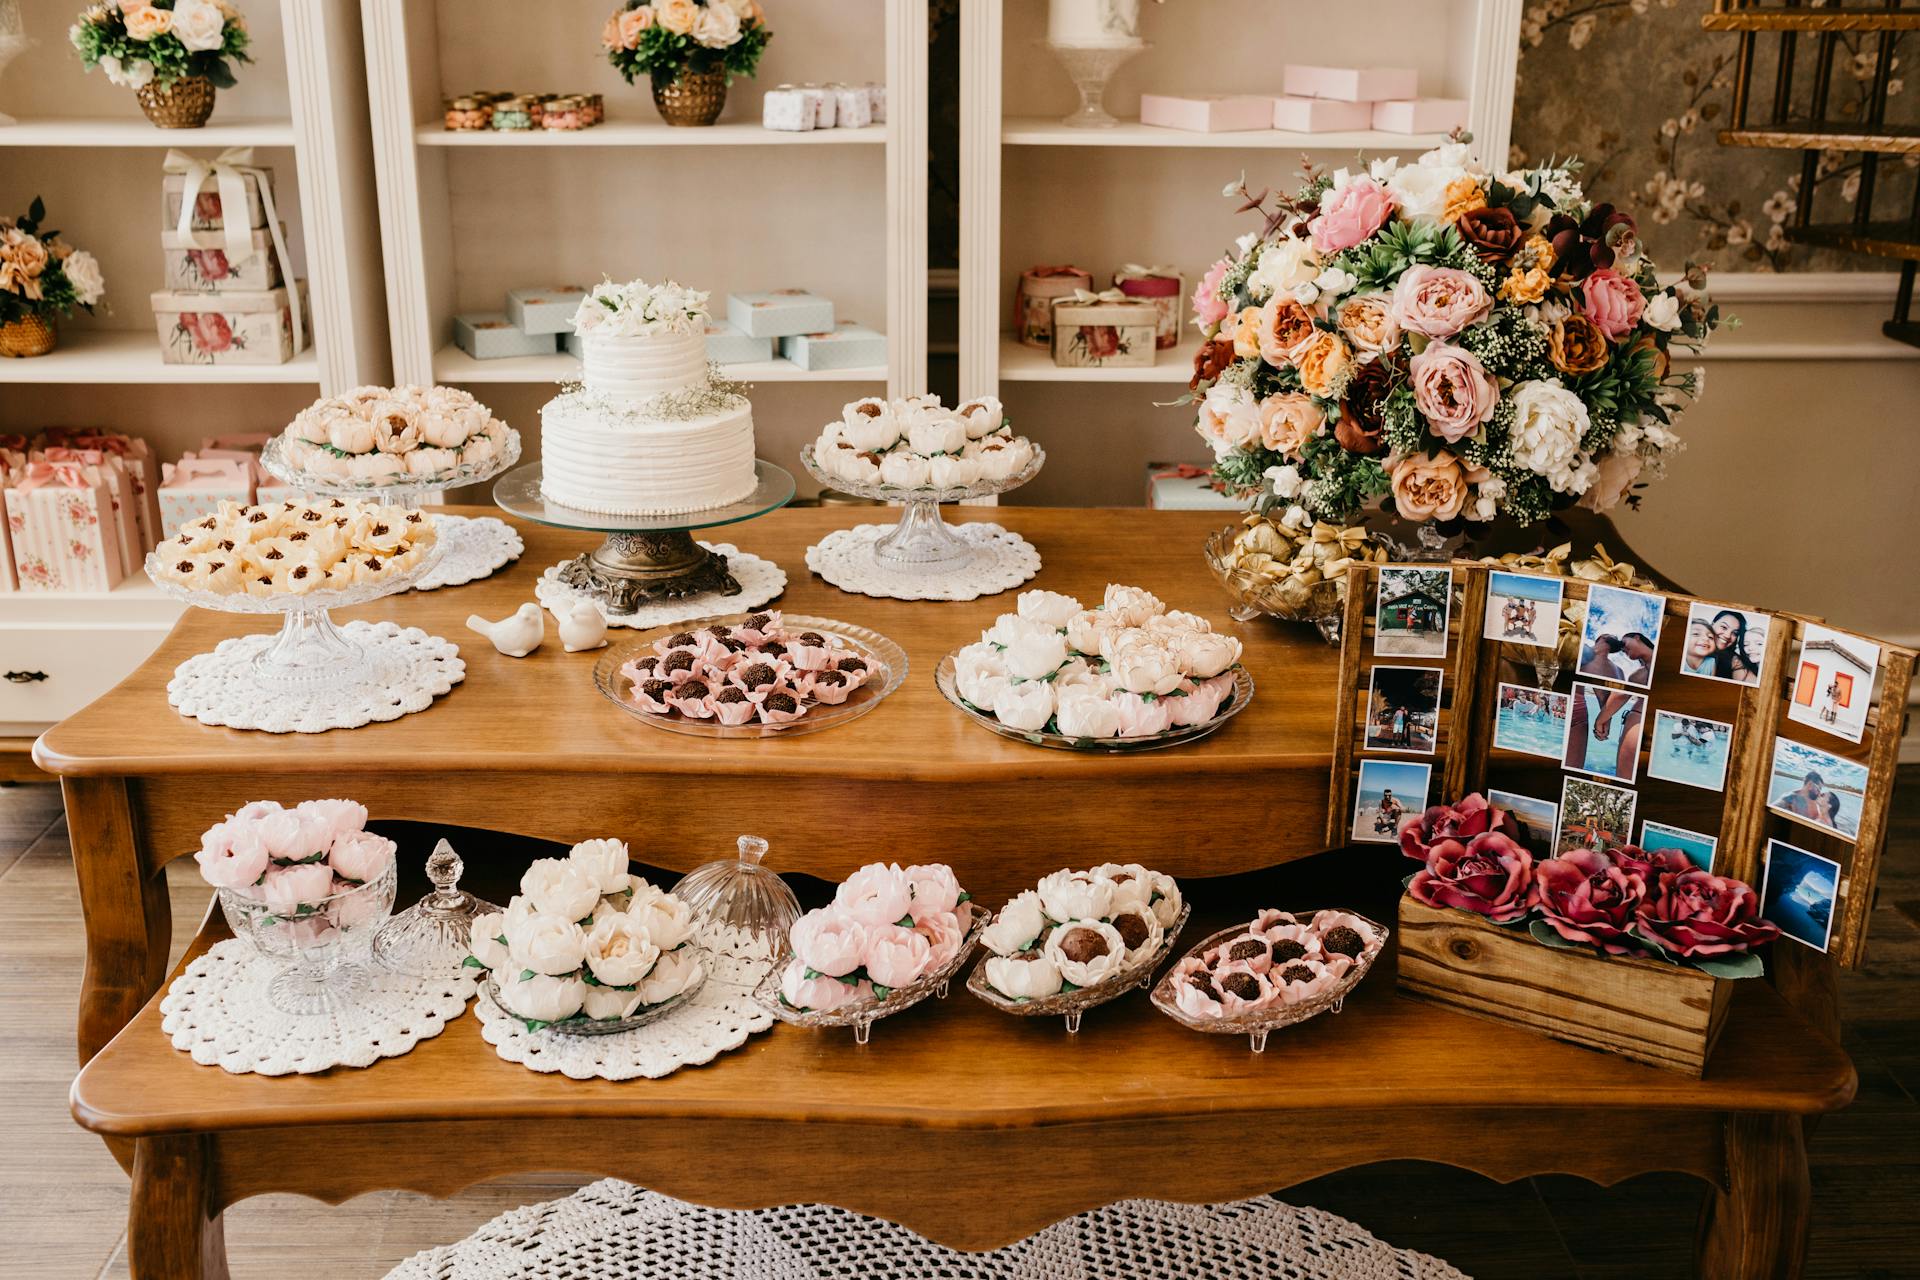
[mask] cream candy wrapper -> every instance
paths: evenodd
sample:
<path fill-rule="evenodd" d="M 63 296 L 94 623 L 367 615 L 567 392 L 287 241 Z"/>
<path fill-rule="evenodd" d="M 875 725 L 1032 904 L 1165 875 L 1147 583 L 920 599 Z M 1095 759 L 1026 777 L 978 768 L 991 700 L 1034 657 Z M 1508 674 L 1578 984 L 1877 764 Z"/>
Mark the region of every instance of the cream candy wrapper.
<path fill-rule="evenodd" d="M 1121 937 L 1113 927 L 1097 919 L 1068 920 L 1056 927 L 1048 937 L 1043 949 L 1045 956 L 1058 968 L 1063 979 L 1081 988 L 1094 985 L 1124 965 L 1126 948 Z M 1067 954 L 1066 947 L 1077 942 L 1077 936 L 1086 932 L 1096 934 L 1105 947 L 1105 951 L 1083 960 L 1074 960 Z"/>
<path fill-rule="evenodd" d="M 994 955 L 984 961 L 987 981 L 997 990 L 1011 999 L 1041 998 L 1057 994 L 1063 986 L 1063 979 L 1057 965 L 1044 954 L 1025 957 L 1006 957 Z"/>
<path fill-rule="evenodd" d="M 1028 950 L 1037 942 L 1046 924 L 1039 893 L 1028 889 L 1005 904 L 994 920 L 983 932 L 982 941 L 994 954 L 1005 957 Z"/>

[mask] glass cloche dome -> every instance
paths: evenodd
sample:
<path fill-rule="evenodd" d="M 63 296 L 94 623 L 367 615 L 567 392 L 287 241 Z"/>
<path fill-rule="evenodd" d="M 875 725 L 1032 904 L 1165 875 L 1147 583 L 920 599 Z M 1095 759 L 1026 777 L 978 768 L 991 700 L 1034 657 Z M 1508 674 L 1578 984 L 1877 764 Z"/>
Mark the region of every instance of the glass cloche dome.
<path fill-rule="evenodd" d="M 671 893 L 687 902 L 703 926 L 722 936 L 730 934 L 771 958 L 779 953 L 801 912 L 797 897 L 783 879 L 762 863 L 769 848 L 766 839 L 745 835 L 738 838 L 738 857 L 706 863 L 685 875 L 673 888 Z"/>

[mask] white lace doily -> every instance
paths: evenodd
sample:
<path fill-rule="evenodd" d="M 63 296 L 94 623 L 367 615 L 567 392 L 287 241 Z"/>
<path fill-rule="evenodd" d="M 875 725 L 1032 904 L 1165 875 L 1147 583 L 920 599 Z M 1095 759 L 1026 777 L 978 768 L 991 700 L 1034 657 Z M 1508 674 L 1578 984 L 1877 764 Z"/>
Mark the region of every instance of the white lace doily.
<path fill-rule="evenodd" d="M 736 594 L 707 593 L 649 604 L 629 614 L 609 613 L 604 602 L 596 601 L 611 626 L 643 630 L 696 619 L 752 611 L 770 602 L 784 591 L 788 576 L 775 562 L 738 550 L 733 544 L 700 542 L 704 548 L 728 556 L 728 568 L 742 589 Z M 558 614 L 569 613 L 574 602 L 586 596 L 558 580 L 559 564 L 548 569 L 536 583 L 535 596 L 541 605 Z"/>
<path fill-rule="evenodd" d="M 301 1017 L 280 1013 L 268 1003 L 265 990 L 284 964 L 261 955 L 248 940 L 229 938 L 216 944 L 175 979 L 162 1001 L 163 1027 L 175 1048 L 188 1053 L 201 1065 L 216 1065 L 229 1072 L 274 1075 L 321 1072 L 338 1066 L 365 1067 L 382 1058 L 408 1053 L 419 1041 L 436 1037 L 464 1008 L 476 988 L 471 976 L 438 982 L 404 976 L 362 960 L 370 978 L 359 1001 L 329 1014 Z"/>
<path fill-rule="evenodd" d="M 748 1211 L 707 1209 L 607 1178 L 559 1200 L 525 1206 L 498 1216 L 458 1243 L 414 1254 L 388 1273 L 387 1280 L 595 1280 L 616 1275 L 628 1280 L 879 1280 L 1221 1280 L 1469 1280 L 1463 1273 L 1435 1257 L 1393 1247 L 1338 1215 L 1263 1198 L 1202 1207 L 1128 1199 L 1067 1219 L 1003 1249 L 969 1254 L 937 1245 L 900 1226 L 831 1206 L 807 1205 Z"/>
<path fill-rule="evenodd" d="M 391 622 L 354 621 L 339 627 L 342 634 L 368 651 L 371 673 L 364 682 L 296 691 L 260 685 L 255 678 L 253 660 L 276 642 L 274 632 L 223 639 L 212 653 L 198 655 L 179 665 L 168 685 L 168 701 L 182 714 L 209 725 L 275 732 L 313 733 L 395 719 L 424 709 L 464 678 L 465 666 L 454 644 L 416 628 L 403 628 Z"/>
<path fill-rule="evenodd" d="M 875 559 L 873 545 L 897 526 L 867 523 L 832 533 L 805 553 L 808 567 L 830 584 L 848 592 L 891 599 L 961 601 L 1006 591 L 1032 578 L 1041 568 L 1040 554 L 1029 542 L 996 524 L 983 522 L 950 526 L 957 536 L 975 547 L 975 556 L 961 567 L 947 572 L 894 568 Z"/>
<path fill-rule="evenodd" d="M 484 991 L 474 1004 L 484 1037 L 501 1058 L 543 1073 L 560 1072 L 571 1078 L 619 1080 L 662 1077 L 685 1066 L 703 1064 L 773 1026 L 773 1016 L 758 1005 L 751 994 L 772 963 L 764 947 L 709 932 L 702 936 L 711 972 L 687 1003 L 656 1021 L 619 1034 L 580 1037 L 527 1030 L 522 1022 L 501 1010 Z"/>
<path fill-rule="evenodd" d="M 439 563 L 413 590 L 424 591 L 459 585 L 486 578 L 498 569 L 515 560 L 524 552 L 524 541 L 518 532 L 502 520 L 492 517 L 468 517 L 436 513 L 433 518 L 439 543 L 444 547 Z"/>

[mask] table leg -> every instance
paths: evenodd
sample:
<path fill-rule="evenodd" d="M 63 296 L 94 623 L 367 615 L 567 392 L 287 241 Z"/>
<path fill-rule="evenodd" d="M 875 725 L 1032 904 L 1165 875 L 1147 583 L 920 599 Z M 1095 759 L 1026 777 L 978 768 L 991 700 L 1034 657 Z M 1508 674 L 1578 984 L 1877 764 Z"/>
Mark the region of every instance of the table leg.
<path fill-rule="evenodd" d="M 1727 1116 L 1725 1137 L 1726 1185 L 1712 1189 L 1704 1209 L 1696 1246 L 1696 1275 L 1705 1280 L 1794 1280 L 1801 1275 L 1806 1253 L 1811 1188 L 1802 1129 L 1798 1116 L 1769 1114 L 1735 1114 Z"/>
<path fill-rule="evenodd" d="M 205 1138 L 195 1136 L 161 1136 L 136 1141 L 128 1227 L 128 1256 L 132 1280 L 229 1280 L 222 1218 L 208 1212 L 209 1175 Z"/>
<path fill-rule="evenodd" d="M 135 1014 L 164 981 L 172 928 L 165 875 L 149 870 L 142 856 L 126 779 L 73 776 L 61 782 L 87 937 L 87 951 L 78 1018 L 79 1060 L 84 1066 Z"/>

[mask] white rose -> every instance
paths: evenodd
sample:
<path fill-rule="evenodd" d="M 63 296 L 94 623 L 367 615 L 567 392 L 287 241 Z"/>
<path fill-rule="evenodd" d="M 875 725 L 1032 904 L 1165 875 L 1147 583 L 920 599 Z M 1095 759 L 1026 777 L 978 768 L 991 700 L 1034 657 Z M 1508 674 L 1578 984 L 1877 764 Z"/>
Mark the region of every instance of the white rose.
<path fill-rule="evenodd" d="M 1150 623 L 1150 629 L 1154 626 L 1165 626 L 1172 629 L 1202 633 L 1210 633 L 1214 630 L 1211 621 L 1203 616 L 1180 610 L 1170 610 Z"/>
<path fill-rule="evenodd" d="M 580 1012 L 588 987 L 579 978 L 564 978 L 536 974 L 530 978 L 522 979 L 516 974 L 499 983 L 499 998 L 508 1010 L 523 1018 L 537 1021 L 552 1022 L 571 1017 Z"/>
<path fill-rule="evenodd" d="M 1296 286 L 1311 283 L 1322 269 L 1322 264 L 1310 241 L 1284 236 L 1266 242 L 1262 247 L 1254 270 L 1246 282 L 1250 296 L 1257 302 L 1264 302 L 1276 293 L 1292 293 Z"/>
<path fill-rule="evenodd" d="M 1652 328 L 1671 333 L 1680 328 L 1680 303 L 1676 295 L 1671 292 L 1662 292 L 1649 301 L 1643 312 L 1643 320 Z"/>
<path fill-rule="evenodd" d="M 1159 598 L 1140 588 L 1109 583 L 1104 596 L 1104 609 L 1118 627 L 1141 627 L 1151 618 L 1165 611 L 1165 605 Z"/>
<path fill-rule="evenodd" d="M 136 59 L 126 64 L 122 78 L 122 84 L 136 90 L 146 87 L 154 79 L 155 71 L 152 63 L 144 59 Z"/>
<path fill-rule="evenodd" d="M 1016 613 L 1005 613 L 998 616 L 994 624 L 981 634 L 983 642 L 1007 648 L 1016 640 L 1032 636 L 1049 636 L 1058 634 L 1058 628 L 1023 617 Z"/>
<path fill-rule="evenodd" d="M 1096 879 L 1113 884 L 1111 912 L 1116 915 L 1129 910 L 1148 910 L 1153 890 L 1152 873 L 1140 864 L 1106 863 L 1091 869 L 1091 873 Z"/>
<path fill-rule="evenodd" d="M 955 656 L 955 686 L 961 697 L 975 706 L 990 707 L 997 693 L 1008 681 L 1005 665 L 999 650 L 983 641 L 962 648 Z"/>
<path fill-rule="evenodd" d="M 708 48 L 721 49 L 735 44 L 741 37 L 741 19 L 729 5 L 717 2 L 704 8 L 694 26 L 692 34 L 697 42 Z"/>
<path fill-rule="evenodd" d="M 471 923 L 469 935 L 469 952 L 488 970 L 504 969 L 509 959 L 508 948 L 504 941 L 506 925 L 504 913 L 491 912 L 475 916 Z"/>
<path fill-rule="evenodd" d="M 583 872 L 594 884 L 597 893 L 604 894 L 619 892 L 628 887 L 629 852 L 625 843 L 615 839 L 595 839 L 576 844 L 570 851 L 569 861 Z"/>
<path fill-rule="evenodd" d="M 173 10 L 172 32 L 189 51 L 201 52 L 217 50 L 222 46 L 225 17 L 220 8 L 209 0 L 178 0 Z"/>
<path fill-rule="evenodd" d="M 1289 464 L 1268 468 L 1263 474 L 1277 497 L 1289 500 L 1297 496 L 1303 487 L 1304 480 L 1300 472 L 1295 466 Z"/>
<path fill-rule="evenodd" d="M 1242 653 L 1242 643 L 1236 638 L 1210 633 L 1189 632 L 1182 638 L 1175 651 L 1177 663 L 1185 675 L 1198 679 L 1207 679 L 1222 673 L 1239 661 Z"/>
<path fill-rule="evenodd" d="M 610 915 L 597 923 L 585 942 L 584 959 L 587 967 L 598 981 L 609 986 L 629 986 L 639 981 L 650 972 L 660 957 L 660 949 L 651 941 L 649 932 L 643 924 L 630 915 Z"/>
<path fill-rule="evenodd" d="M 1208 391 L 1202 401 L 1195 422 L 1195 431 L 1215 446 L 1216 457 L 1253 443 L 1260 436 L 1262 425 L 1258 402 L 1247 388 L 1217 381 Z"/>
<path fill-rule="evenodd" d="M 959 453 L 968 442 L 964 424 L 948 416 L 928 416 L 912 424 L 907 431 L 908 446 L 916 453 L 924 455 Z"/>
<path fill-rule="evenodd" d="M 980 477 L 978 460 L 952 455 L 941 455 L 929 459 L 929 481 L 934 487 L 942 489 L 964 489 L 976 483 Z"/>
<path fill-rule="evenodd" d="M 637 985 L 643 1003 L 656 1006 L 684 992 L 698 981 L 702 973 L 701 961 L 691 949 L 664 953 L 651 973 Z"/>
<path fill-rule="evenodd" d="M 679 947 L 692 936 L 695 924 L 691 907 L 686 901 L 666 892 L 644 903 L 637 901 L 629 907 L 628 915 L 645 929 L 652 943 L 663 952 L 670 952 Z"/>
<path fill-rule="evenodd" d="M 1006 685 L 998 690 L 991 707 L 1001 723 L 1017 730 L 1032 731 L 1042 729 L 1053 715 L 1054 705 L 1053 692 L 1049 684 L 1038 680 L 1030 680 L 1022 683 Z"/>
<path fill-rule="evenodd" d="M 1327 267 L 1312 282 L 1320 293 L 1338 297 L 1352 291 L 1358 284 L 1357 277 L 1337 267 Z"/>
<path fill-rule="evenodd" d="M 1103 610 L 1084 610 L 1068 620 L 1065 625 L 1069 643 L 1076 651 L 1092 654 L 1099 653 L 1104 639 L 1116 625 L 1111 617 Z"/>
<path fill-rule="evenodd" d="M 1133 693 L 1163 695 L 1178 687 L 1182 673 L 1174 657 L 1160 646 L 1147 642 L 1136 642 L 1120 650 L 1112 663 L 1113 673 L 1121 688 Z"/>
<path fill-rule="evenodd" d="M 601 894 L 598 884 L 579 866 L 567 860 L 549 858 L 535 860 L 521 878 L 520 890 L 535 911 L 569 921 L 576 921 L 587 917 L 594 909 Z"/>
<path fill-rule="evenodd" d="M 1024 950 L 1032 945 L 1046 926 L 1039 894 L 1030 889 L 1012 899 L 1002 907 L 992 923 L 982 932 L 982 942 L 997 955 L 1011 955 Z"/>
<path fill-rule="evenodd" d="M 1119 710 L 1102 691 L 1084 688 L 1070 688 L 1059 693 L 1056 713 L 1058 732 L 1071 737 L 1101 739 L 1116 736 L 1119 728 Z"/>
<path fill-rule="evenodd" d="M 1102 919 L 1111 913 L 1113 886 L 1111 882 L 1095 879 L 1090 873 L 1063 869 L 1041 879 L 1036 890 L 1045 914 L 1056 921 L 1079 919 Z"/>
<path fill-rule="evenodd" d="M 1579 445 L 1590 424 L 1588 408 L 1578 395 L 1564 387 L 1558 379 L 1523 381 L 1510 393 L 1515 415 L 1511 436 L 1513 461 L 1546 478 L 1555 492 L 1579 494 L 1591 485 L 1596 467 Z"/>
<path fill-rule="evenodd" d="M 630 1016 L 642 1003 L 641 992 L 624 990 L 614 987 L 585 984 L 581 1013 L 588 1017 L 598 1019 L 615 1019 Z"/>
<path fill-rule="evenodd" d="M 899 488 L 908 489 L 923 487 L 928 484 L 930 476 L 928 460 L 908 450 L 896 450 L 885 455 L 880 464 L 880 477 L 883 484 Z"/>
<path fill-rule="evenodd" d="M 1054 673 L 1068 658 L 1067 642 L 1059 634 L 1050 632 L 1044 635 L 1031 635 L 1019 637 L 1007 647 L 1004 656 L 1007 673 L 1017 680 L 1037 681 Z"/>
<path fill-rule="evenodd" d="M 997 956 L 989 957 L 985 962 L 987 980 L 993 988 L 1011 999 L 1044 998 L 1058 993 L 1064 984 L 1057 964 L 1043 955 L 1028 959 L 1020 959 Z"/>
<path fill-rule="evenodd" d="M 1056 629 L 1065 628 L 1070 619 L 1084 610 L 1081 602 L 1071 596 L 1044 590 L 1028 590 L 1017 595 L 1016 605 L 1019 616 Z"/>
<path fill-rule="evenodd" d="M 1014 448 L 1005 446 L 995 449 L 979 449 L 974 459 L 978 462 L 982 479 L 994 481 L 1006 480 L 1024 467 L 1026 462 Z"/>
<path fill-rule="evenodd" d="M 125 87 L 128 83 L 127 79 L 122 70 L 121 62 L 117 56 L 110 54 L 102 54 L 98 59 L 97 64 L 105 74 L 109 81 L 117 86 Z"/>
<path fill-rule="evenodd" d="M 1004 407 L 998 399 L 992 396 L 982 396 L 965 402 L 955 409 L 955 416 L 964 425 L 966 437 L 977 440 L 998 430 L 1005 421 Z"/>
<path fill-rule="evenodd" d="M 1057 967 L 1063 979 L 1079 987 L 1094 985 L 1120 968 L 1126 960 L 1126 947 L 1119 933 L 1110 925 L 1096 919 L 1085 918 L 1068 921 L 1056 927 L 1043 947 L 1044 956 Z M 1084 931 L 1092 931 L 1104 944 L 1104 950 L 1083 960 L 1072 960 L 1063 945 L 1070 936 Z"/>
<path fill-rule="evenodd" d="M 573 973 L 581 967 L 587 946 L 587 934 L 576 922 L 536 913 L 516 928 L 510 924 L 506 934 L 510 966 L 540 974 L 559 975 Z"/>
<path fill-rule="evenodd" d="M 1182 907 L 1182 896 L 1177 884 L 1171 877 L 1157 872 L 1149 872 L 1152 882 L 1153 897 L 1151 907 L 1155 919 L 1164 928 L 1171 928 Z"/>

